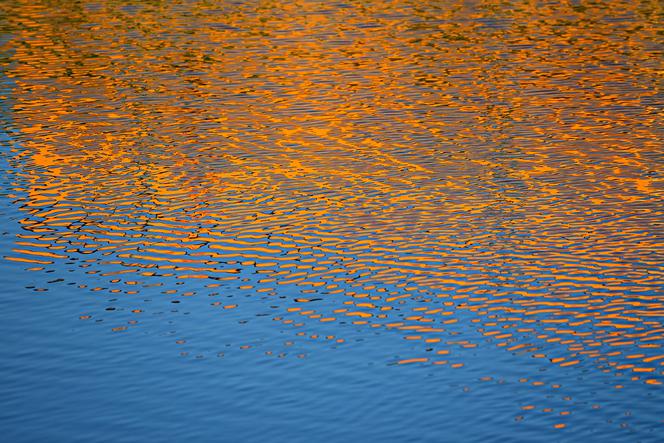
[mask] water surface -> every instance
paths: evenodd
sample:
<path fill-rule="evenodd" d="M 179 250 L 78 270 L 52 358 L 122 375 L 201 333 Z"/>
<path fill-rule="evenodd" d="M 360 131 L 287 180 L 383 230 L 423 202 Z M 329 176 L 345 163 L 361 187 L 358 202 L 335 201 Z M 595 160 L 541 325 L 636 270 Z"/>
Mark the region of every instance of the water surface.
<path fill-rule="evenodd" d="M 0 3 L 2 132 L 0 332 L 6 340 L 0 360 L 0 425 L 11 441 L 479 441 L 659 441 L 664 425 L 663 279 L 662 8 L 658 1 L 535 2 L 523 1 L 350 1 L 342 3 L 305 1 L 6 1 Z"/>

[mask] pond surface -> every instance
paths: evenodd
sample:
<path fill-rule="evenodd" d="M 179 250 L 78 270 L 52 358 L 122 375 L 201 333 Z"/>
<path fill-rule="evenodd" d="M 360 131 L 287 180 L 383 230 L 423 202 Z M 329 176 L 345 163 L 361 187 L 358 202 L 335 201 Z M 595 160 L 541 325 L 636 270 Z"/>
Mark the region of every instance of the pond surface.
<path fill-rule="evenodd" d="M 662 143 L 662 5 L 656 1 L 305 1 L 50 1 L 6 0 L 0 3 L 0 162 L 0 334 L 0 427 L 8 442 L 218 441 L 223 442 L 524 442 L 551 441 L 656 442 L 664 436 L 664 200 L 664 147 Z"/>

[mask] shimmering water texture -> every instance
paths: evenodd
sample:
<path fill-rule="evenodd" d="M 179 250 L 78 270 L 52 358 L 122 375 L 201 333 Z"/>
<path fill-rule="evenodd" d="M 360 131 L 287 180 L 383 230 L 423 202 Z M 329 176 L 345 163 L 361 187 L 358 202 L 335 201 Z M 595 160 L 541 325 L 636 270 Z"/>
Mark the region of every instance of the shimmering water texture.
<path fill-rule="evenodd" d="M 350 1 L 343 3 L 303 1 L 6 1 L 1 2 L 2 44 L 2 324 L 0 427 L 16 441 L 662 441 L 664 428 L 663 274 L 662 3 L 657 1 Z"/>

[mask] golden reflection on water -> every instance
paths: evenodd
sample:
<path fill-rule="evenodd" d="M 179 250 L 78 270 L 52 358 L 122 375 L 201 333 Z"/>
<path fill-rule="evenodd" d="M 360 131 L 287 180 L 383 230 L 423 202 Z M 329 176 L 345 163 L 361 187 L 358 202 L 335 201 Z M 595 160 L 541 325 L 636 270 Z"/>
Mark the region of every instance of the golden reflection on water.
<path fill-rule="evenodd" d="M 596 367 L 657 385 L 663 380 L 662 214 L 661 63 L 657 56 L 659 2 L 604 1 L 583 6 L 573 2 L 411 2 L 398 0 L 336 4 L 306 1 L 230 3 L 222 2 L 4 2 L 10 36 L 4 46 L 6 74 L 16 83 L 6 98 L 12 102 L 14 198 L 25 214 L 14 250 L 6 259 L 29 263 L 37 271 L 77 256 L 72 265 L 105 278 L 104 286 L 78 288 L 105 293 L 139 294 L 143 288 L 163 286 L 163 294 L 214 295 L 221 291 L 251 292 L 274 301 L 285 291 L 299 295 L 281 303 L 276 320 L 311 338 L 343 343 L 343 331 L 320 325 L 347 322 L 422 343 L 422 352 L 397 362 L 462 366 L 454 350 L 478 345 L 446 334 L 460 323 L 508 350 L 565 367 L 594 361 Z M 243 302 L 219 300 L 212 308 L 234 309 Z M 141 326 L 135 321 L 116 330 Z"/>

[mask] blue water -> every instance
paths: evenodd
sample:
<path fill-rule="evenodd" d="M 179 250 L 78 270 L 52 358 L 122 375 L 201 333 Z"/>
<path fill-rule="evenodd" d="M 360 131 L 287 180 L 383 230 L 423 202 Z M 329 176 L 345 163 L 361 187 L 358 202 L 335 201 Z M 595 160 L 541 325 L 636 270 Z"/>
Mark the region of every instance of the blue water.
<path fill-rule="evenodd" d="M 261 351 L 288 338 L 282 331 L 268 331 L 269 325 L 249 313 L 229 317 L 217 315 L 196 302 L 173 309 L 168 301 L 153 300 L 155 312 L 137 332 L 110 334 L 102 322 L 81 324 L 78 316 L 82 310 L 101 310 L 108 300 L 90 298 L 81 301 L 74 290 L 38 293 L 23 289 L 23 283 L 35 281 L 18 266 L 10 266 L 2 278 L 3 296 L 2 417 L 7 441 L 295 441 L 576 441 L 657 441 L 661 420 L 661 395 L 640 384 L 617 391 L 610 388 L 617 381 L 613 375 L 582 370 L 551 367 L 544 370 L 530 359 L 517 360 L 485 343 L 464 357 L 467 363 L 463 370 L 441 370 L 426 366 L 389 366 L 384 361 L 407 350 L 407 343 L 356 332 L 346 345 L 321 349 L 305 342 L 282 358 L 264 356 Z M 542 412 L 517 422 L 521 404 L 544 404 L 558 411 L 574 410 L 566 430 L 548 429 L 552 418 Z M 191 338 L 196 348 L 190 355 L 177 356 L 173 343 L 182 337 Z M 537 389 L 517 379 L 544 380 L 565 380 L 559 390 L 544 386 Z M 238 352 L 239 343 L 257 343 L 259 348 Z M 308 353 L 306 358 L 298 359 L 295 353 Z M 479 380 L 491 375 L 492 381 Z"/>
<path fill-rule="evenodd" d="M 124 300 L 80 293 L 67 279 L 68 269 L 53 267 L 41 279 L 18 263 L 3 264 L 1 301 L 3 346 L 1 372 L 2 405 L 1 416 L 6 441 L 18 442 L 137 441 L 395 441 L 431 442 L 544 441 L 658 441 L 662 424 L 661 391 L 593 368 L 562 368 L 508 353 L 486 341 L 460 355 L 466 366 L 456 369 L 417 365 L 395 365 L 387 363 L 415 348 L 409 342 L 346 325 L 346 344 L 320 346 L 314 339 L 286 348 L 283 343 L 292 340 L 292 331 L 275 329 L 267 306 L 258 304 L 230 314 L 209 309 L 209 300 L 193 298 L 177 304 L 149 292 Z M 116 311 L 107 317 L 104 310 L 111 305 L 125 311 L 136 305 L 150 306 L 151 313 L 141 318 L 142 328 L 129 332 L 110 332 L 110 326 L 121 325 L 128 315 Z M 551 424 L 560 420 L 542 411 L 521 411 L 521 405 L 547 406 L 557 412 L 572 411 L 565 429 L 551 429 Z M 4 227 L 13 227 L 21 215 L 4 199 L 2 216 Z M 4 230 L 1 248 L 11 249 L 14 232 Z M 265 356 L 265 349 L 282 349 L 283 356 Z M 78 318 L 85 312 L 100 313 L 85 323 Z M 63 276 L 65 281 L 48 283 L 48 275 Z M 36 292 L 25 286 L 48 287 L 48 292 Z M 622 390 L 611 389 L 617 382 L 626 384 Z M 542 381 L 544 386 L 532 387 L 532 381 Z M 77 275 L 77 284 L 87 280 Z M 254 347 L 241 350 L 248 343 Z"/>

